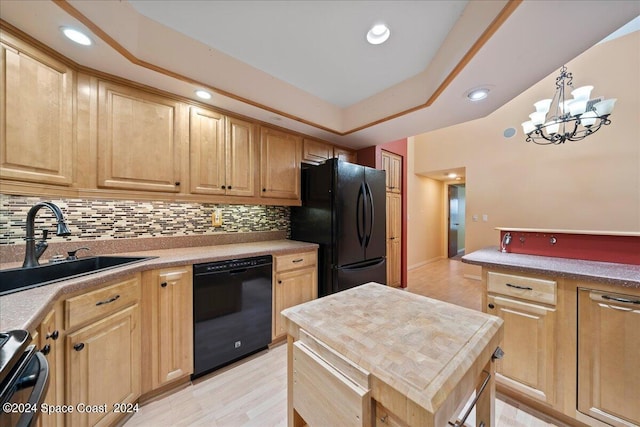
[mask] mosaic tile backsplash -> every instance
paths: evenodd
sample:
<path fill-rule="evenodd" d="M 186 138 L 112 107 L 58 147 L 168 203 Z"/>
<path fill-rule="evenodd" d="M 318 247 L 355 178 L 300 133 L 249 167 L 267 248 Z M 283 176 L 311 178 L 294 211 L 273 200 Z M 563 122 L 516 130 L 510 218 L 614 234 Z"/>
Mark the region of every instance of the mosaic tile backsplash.
<path fill-rule="evenodd" d="M 62 209 L 72 235 L 65 237 L 55 237 L 55 218 L 49 209 L 43 208 L 38 211 L 35 223 L 36 237 L 41 237 L 43 228 L 49 230 L 49 237 L 58 240 L 82 242 L 90 240 L 208 235 L 233 232 L 284 231 L 289 235 L 289 208 L 277 206 L 212 204 L 178 202 L 68 199 L 44 199 L 37 197 L 31 197 L 0 195 L 0 245 L 23 244 L 26 232 L 25 225 L 27 213 L 32 206 L 41 201 L 50 201 Z M 220 209 L 222 213 L 223 225 L 215 228 L 211 226 L 211 216 L 215 209 Z"/>

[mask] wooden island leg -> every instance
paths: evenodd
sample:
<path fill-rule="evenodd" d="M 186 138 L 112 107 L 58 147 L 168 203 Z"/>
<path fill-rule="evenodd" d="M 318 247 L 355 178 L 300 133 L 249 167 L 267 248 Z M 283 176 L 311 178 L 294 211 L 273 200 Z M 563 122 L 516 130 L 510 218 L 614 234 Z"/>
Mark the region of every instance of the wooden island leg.
<path fill-rule="evenodd" d="M 482 394 L 480 395 L 476 404 L 476 427 L 491 427 L 495 426 L 495 364 L 491 359 L 485 367 L 478 380 L 476 390 L 479 390 L 486 377 L 487 373 L 489 373 L 490 377 L 486 386 Z"/>
<path fill-rule="evenodd" d="M 287 337 L 287 413 L 288 427 L 301 427 L 305 425 L 304 421 L 294 408 L 293 403 L 293 349 L 294 339 L 290 334 Z"/>

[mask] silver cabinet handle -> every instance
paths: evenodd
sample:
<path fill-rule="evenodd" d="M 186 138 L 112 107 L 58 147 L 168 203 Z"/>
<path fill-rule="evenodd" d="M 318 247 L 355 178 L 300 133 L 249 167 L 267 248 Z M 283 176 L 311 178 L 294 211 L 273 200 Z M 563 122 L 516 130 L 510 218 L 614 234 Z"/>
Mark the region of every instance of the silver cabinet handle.
<path fill-rule="evenodd" d="M 115 301 L 120 298 L 120 295 L 115 295 L 115 296 L 109 299 L 97 302 L 96 305 L 97 306 L 98 306 L 111 303 Z"/>
<path fill-rule="evenodd" d="M 532 292 L 533 288 L 531 287 L 524 286 L 509 284 L 511 283 L 506 283 L 506 286 L 509 287 L 522 290 L 531 290 Z"/>

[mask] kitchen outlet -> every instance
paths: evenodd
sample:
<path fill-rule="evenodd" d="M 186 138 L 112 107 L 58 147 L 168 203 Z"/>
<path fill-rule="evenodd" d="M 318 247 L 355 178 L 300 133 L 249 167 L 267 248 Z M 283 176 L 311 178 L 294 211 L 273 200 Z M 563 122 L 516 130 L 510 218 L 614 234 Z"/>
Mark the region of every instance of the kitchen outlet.
<path fill-rule="evenodd" d="M 478 219 L 478 215 L 473 215 L 472 218 L 473 221 L 476 222 L 477 222 L 479 218 Z"/>
<path fill-rule="evenodd" d="M 221 209 L 215 209 L 213 213 L 212 214 L 212 226 L 215 227 L 221 227 L 223 222 Z"/>

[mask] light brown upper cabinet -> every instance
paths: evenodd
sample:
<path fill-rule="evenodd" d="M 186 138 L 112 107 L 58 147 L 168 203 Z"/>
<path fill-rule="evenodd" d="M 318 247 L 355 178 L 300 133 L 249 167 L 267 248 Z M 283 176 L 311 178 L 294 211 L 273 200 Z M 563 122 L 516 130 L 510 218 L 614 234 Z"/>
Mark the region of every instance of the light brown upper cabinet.
<path fill-rule="evenodd" d="M 389 191 L 397 193 L 401 193 L 402 177 L 402 157 L 398 155 L 384 151 L 382 151 L 382 169 L 386 171 L 386 191 Z"/>
<path fill-rule="evenodd" d="M 260 134 L 261 187 L 261 196 L 271 198 L 300 200 L 302 138 L 282 131 L 269 128 L 261 127 Z"/>
<path fill-rule="evenodd" d="M 333 157 L 337 158 L 340 160 L 346 161 L 352 163 L 356 163 L 357 159 L 357 155 L 356 152 L 346 150 L 341 148 L 335 147 L 334 146 L 334 150 Z"/>
<path fill-rule="evenodd" d="M 231 117 L 226 117 L 214 111 L 191 107 L 190 118 L 190 154 L 191 192 L 198 194 L 233 195 L 238 196 L 255 196 L 255 179 L 256 161 L 254 137 L 254 127 L 252 123 Z"/>
<path fill-rule="evenodd" d="M 3 32 L 0 35 L 1 48 L 0 57 L 0 163 L 0 178 L 37 183 L 70 186 L 73 182 L 73 164 L 75 155 L 73 137 L 73 96 L 74 72 L 64 64 Z"/>
<path fill-rule="evenodd" d="M 304 138 L 303 143 L 303 154 L 302 161 L 306 163 L 315 164 L 315 165 L 320 164 L 329 159 L 333 157 L 333 146 L 330 144 L 324 142 L 306 138 Z"/>
<path fill-rule="evenodd" d="M 98 84 L 98 187 L 147 191 L 180 192 L 180 163 L 179 118 L 181 104 L 171 99 L 128 87 L 100 80 Z"/>

